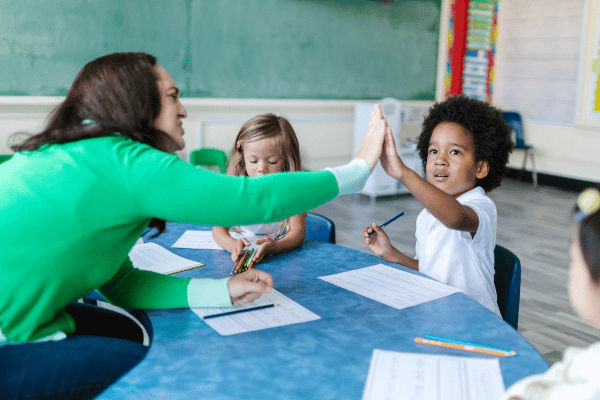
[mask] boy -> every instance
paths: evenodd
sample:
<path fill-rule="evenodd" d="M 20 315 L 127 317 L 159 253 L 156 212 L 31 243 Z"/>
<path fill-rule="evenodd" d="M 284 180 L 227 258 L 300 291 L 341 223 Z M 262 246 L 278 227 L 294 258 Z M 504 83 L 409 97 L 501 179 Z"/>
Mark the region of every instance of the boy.
<path fill-rule="evenodd" d="M 454 96 L 433 106 L 424 121 L 417 147 L 426 170 L 427 181 L 404 165 L 397 153 L 393 137 L 389 128 L 380 161 L 386 172 L 404 185 L 425 208 L 417 218 L 415 259 L 408 257 L 393 247 L 386 233 L 374 223 L 363 231 L 362 240 L 380 257 L 421 272 L 439 281 L 462 290 L 467 295 L 500 316 L 494 283 L 494 249 L 496 242 L 497 213 L 493 201 L 485 194 L 500 185 L 512 147 L 509 128 L 502 118 L 501 113 L 488 103 L 462 96 Z"/>

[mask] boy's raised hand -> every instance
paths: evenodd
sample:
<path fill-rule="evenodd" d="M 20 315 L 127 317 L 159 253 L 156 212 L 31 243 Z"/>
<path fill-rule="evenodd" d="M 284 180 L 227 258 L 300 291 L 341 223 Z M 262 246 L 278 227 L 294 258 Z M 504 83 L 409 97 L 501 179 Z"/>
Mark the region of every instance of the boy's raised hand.
<path fill-rule="evenodd" d="M 383 149 L 380 160 L 382 166 L 388 175 L 398 180 L 400 180 L 403 174 L 403 171 L 406 167 L 397 152 L 395 141 L 390 126 L 386 130 L 385 138 L 383 146 Z"/>
<path fill-rule="evenodd" d="M 370 226 L 365 227 L 361 234 L 361 238 L 364 243 L 377 255 L 383 258 L 385 258 L 384 256 L 392 250 L 391 242 L 388 236 L 383 229 L 373 222 Z M 373 232 L 370 236 L 368 235 Z"/>
<path fill-rule="evenodd" d="M 241 300 L 247 303 L 252 302 L 260 297 L 264 293 L 271 293 L 273 286 L 273 279 L 271 275 L 263 271 L 255 269 L 250 269 L 240 274 L 238 274 L 229 279 L 227 283 L 232 303 Z"/>
<path fill-rule="evenodd" d="M 388 130 L 387 120 L 383 117 L 381 108 L 379 104 L 375 104 L 374 108 L 371 114 L 369 124 L 364 138 L 354 158 L 359 158 L 365 160 L 369 165 L 371 172 L 374 169 L 382 153 L 382 148 L 387 128 Z"/>

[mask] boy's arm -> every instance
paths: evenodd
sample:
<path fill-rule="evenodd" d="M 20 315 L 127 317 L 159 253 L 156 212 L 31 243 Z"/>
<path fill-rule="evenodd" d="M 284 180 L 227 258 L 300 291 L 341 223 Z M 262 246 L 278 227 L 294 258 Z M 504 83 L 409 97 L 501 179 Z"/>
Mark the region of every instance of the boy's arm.
<path fill-rule="evenodd" d="M 361 235 L 362 241 L 369 246 L 369 247 L 375 254 L 389 262 L 394 262 L 407 267 L 416 271 L 418 271 L 418 260 L 408 257 L 393 246 L 384 230 L 374 223 L 372 225 L 365 228 Z M 372 231 L 373 233 L 369 236 Z"/>
<path fill-rule="evenodd" d="M 385 140 L 383 154 L 382 152 L 381 163 L 386 173 L 401 182 L 430 213 L 449 229 L 472 232 L 473 234 L 478 230 L 479 220 L 477 214 L 473 209 L 460 203 L 452 196 L 435 187 L 421 177 L 415 172 L 406 166 L 396 152 L 396 148 L 394 140 L 389 128 Z"/>

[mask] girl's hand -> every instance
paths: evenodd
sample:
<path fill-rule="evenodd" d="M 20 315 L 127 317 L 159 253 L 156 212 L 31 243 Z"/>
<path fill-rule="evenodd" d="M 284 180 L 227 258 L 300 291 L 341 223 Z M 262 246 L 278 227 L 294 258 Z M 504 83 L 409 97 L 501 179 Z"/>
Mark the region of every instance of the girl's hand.
<path fill-rule="evenodd" d="M 389 238 L 385 231 L 378 226 L 374 223 L 371 225 L 366 227 L 361 234 L 361 238 L 364 243 L 377 255 L 383 258 L 385 254 L 390 252 L 392 250 L 392 246 Z M 373 234 L 369 236 L 370 232 L 374 232 Z"/>
<path fill-rule="evenodd" d="M 249 264 L 250 268 L 253 265 L 257 264 L 269 255 L 274 254 L 274 249 L 276 245 L 276 241 L 269 237 L 265 237 L 257 240 L 254 243 L 261 246 L 257 250 L 253 255 L 252 259 Z"/>
<path fill-rule="evenodd" d="M 264 293 L 271 293 L 273 286 L 273 279 L 271 275 L 263 271 L 254 269 L 250 269 L 240 274 L 238 274 L 229 279 L 227 283 L 232 303 L 241 300 L 246 303 L 249 303 L 259 298 Z"/>
<path fill-rule="evenodd" d="M 406 167 L 405 165 L 397 153 L 395 142 L 390 126 L 389 125 L 386 131 L 382 154 L 380 160 L 382 166 L 388 175 L 398 180 L 402 179 L 403 171 Z"/>
<path fill-rule="evenodd" d="M 244 247 L 249 246 L 251 245 L 249 241 L 245 238 L 240 238 L 242 239 L 237 239 L 232 249 L 231 254 L 232 259 L 234 263 L 237 262 Z"/>
<path fill-rule="evenodd" d="M 383 116 L 380 105 L 376 104 L 370 117 L 370 121 L 364 138 L 354 158 L 359 158 L 365 160 L 369 165 L 371 172 L 374 169 L 382 153 L 382 149 L 385 135 L 388 128 L 387 121 Z"/>

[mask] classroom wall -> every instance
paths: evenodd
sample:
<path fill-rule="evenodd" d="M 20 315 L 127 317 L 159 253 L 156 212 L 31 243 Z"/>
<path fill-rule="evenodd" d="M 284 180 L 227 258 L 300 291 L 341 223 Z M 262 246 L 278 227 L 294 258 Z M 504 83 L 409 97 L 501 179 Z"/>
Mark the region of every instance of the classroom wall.
<path fill-rule="evenodd" d="M 494 101 L 500 108 L 520 111 L 524 118 L 526 141 L 535 147 L 536 171 L 552 175 L 594 182 L 600 181 L 600 159 L 593 154 L 600 148 L 600 131 L 577 124 L 576 117 L 580 79 L 582 47 L 595 45 L 585 42 L 585 24 L 588 2 L 584 0 L 501 0 L 499 8 L 499 29 L 497 51 L 497 65 Z M 523 156 L 522 151 L 515 151 L 510 158 L 510 167 L 521 168 Z M 526 169 L 531 170 L 529 162 Z"/>
<path fill-rule="evenodd" d="M 188 116 L 184 121 L 186 148 L 179 154 L 182 159 L 189 160 L 189 152 L 201 147 L 211 147 L 223 149 L 228 153 L 243 122 L 258 114 L 272 112 L 288 118 L 296 131 L 301 147 L 301 154 L 304 168 L 315 170 L 342 164 L 351 160 L 353 156 L 354 114 L 354 101 L 320 100 L 280 100 L 214 99 L 182 98 L 182 103 L 188 112 Z M 20 131 L 36 133 L 42 129 L 48 115 L 63 99 L 62 97 L 0 97 L 0 153 L 12 154 L 7 144 L 7 140 L 12 133 Z M 418 118 L 408 113 L 405 117 L 409 122 L 402 124 L 402 131 L 398 136 L 401 141 L 416 137 L 419 132 Z M 433 103 L 426 101 L 407 101 L 402 103 L 409 110 L 417 111 L 426 109 Z"/>

